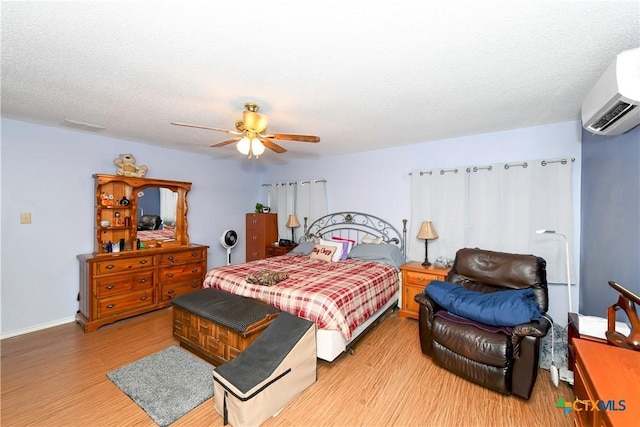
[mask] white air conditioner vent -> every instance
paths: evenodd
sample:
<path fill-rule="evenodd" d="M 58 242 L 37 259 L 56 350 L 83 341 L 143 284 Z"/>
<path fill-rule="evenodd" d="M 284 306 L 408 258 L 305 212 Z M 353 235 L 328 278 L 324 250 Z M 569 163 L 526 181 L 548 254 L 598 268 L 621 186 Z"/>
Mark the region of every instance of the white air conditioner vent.
<path fill-rule="evenodd" d="M 625 132 L 640 124 L 640 48 L 637 48 L 621 52 L 603 74 L 586 96 L 582 104 L 582 117 L 583 127 L 594 134 L 607 135 L 617 135 Z"/>
<path fill-rule="evenodd" d="M 592 125 L 591 124 L 590 128 L 600 132 L 604 131 L 638 106 L 623 101 L 619 101 L 616 105 L 607 111 L 602 117 L 602 118 Z"/>

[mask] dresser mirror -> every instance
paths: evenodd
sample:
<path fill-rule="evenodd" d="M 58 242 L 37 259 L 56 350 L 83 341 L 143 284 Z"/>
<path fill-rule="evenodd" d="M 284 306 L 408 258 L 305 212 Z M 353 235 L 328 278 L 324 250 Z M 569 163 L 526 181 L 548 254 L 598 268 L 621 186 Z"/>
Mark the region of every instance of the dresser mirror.
<path fill-rule="evenodd" d="M 191 187 L 191 183 L 185 182 L 98 174 L 94 176 L 96 183 L 96 241 L 94 253 L 104 253 L 170 246 L 189 245 L 187 214 L 187 194 Z"/>
<path fill-rule="evenodd" d="M 142 240 L 149 240 L 154 238 L 175 239 L 175 232 L 177 213 L 178 192 L 173 191 L 169 188 L 154 186 L 149 186 L 137 190 L 137 237 Z"/>

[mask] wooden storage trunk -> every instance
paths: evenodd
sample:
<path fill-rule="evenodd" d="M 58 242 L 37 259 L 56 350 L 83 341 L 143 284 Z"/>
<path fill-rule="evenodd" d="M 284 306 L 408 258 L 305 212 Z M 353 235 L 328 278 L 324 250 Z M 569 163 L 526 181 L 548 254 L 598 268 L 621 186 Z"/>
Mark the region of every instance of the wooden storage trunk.
<path fill-rule="evenodd" d="M 173 299 L 173 333 L 180 341 L 181 346 L 191 351 L 216 366 L 231 360 L 243 352 L 278 315 L 280 311 L 273 307 L 255 300 L 231 294 L 215 289 L 204 289 Z"/>

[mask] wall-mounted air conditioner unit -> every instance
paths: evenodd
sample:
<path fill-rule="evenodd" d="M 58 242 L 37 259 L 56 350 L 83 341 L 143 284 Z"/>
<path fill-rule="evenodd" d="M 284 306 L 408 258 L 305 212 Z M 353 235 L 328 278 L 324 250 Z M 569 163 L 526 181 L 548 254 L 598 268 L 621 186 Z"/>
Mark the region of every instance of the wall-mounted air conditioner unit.
<path fill-rule="evenodd" d="M 617 135 L 625 132 L 640 124 L 640 48 L 635 48 L 620 53 L 584 98 L 582 105 L 582 122 L 584 128 L 594 134 L 607 135 Z"/>

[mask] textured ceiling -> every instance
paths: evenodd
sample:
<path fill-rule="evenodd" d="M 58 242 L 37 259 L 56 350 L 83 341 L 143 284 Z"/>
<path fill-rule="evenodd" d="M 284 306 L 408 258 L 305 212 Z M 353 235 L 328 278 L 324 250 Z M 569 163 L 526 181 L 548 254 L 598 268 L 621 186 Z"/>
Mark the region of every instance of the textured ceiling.
<path fill-rule="evenodd" d="M 246 1 L 159 2 L 155 1 L 2 2 L 2 116 L 52 126 L 67 126 L 65 119 L 104 126 L 103 135 L 224 158 L 239 157 L 233 145 L 211 149 L 209 145 L 227 138 L 226 133 L 170 126 L 172 121 L 233 129 L 246 101 L 256 102 L 269 120 L 269 132 L 319 134 L 320 144 L 281 141 L 288 152 L 280 155 L 268 151 L 260 160 L 277 161 L 343 154 L 461 136 L 579 119 L 580 103 L 588 90 L 620 51 L 640 46 L 639 1 L 349 1 Z"/>

